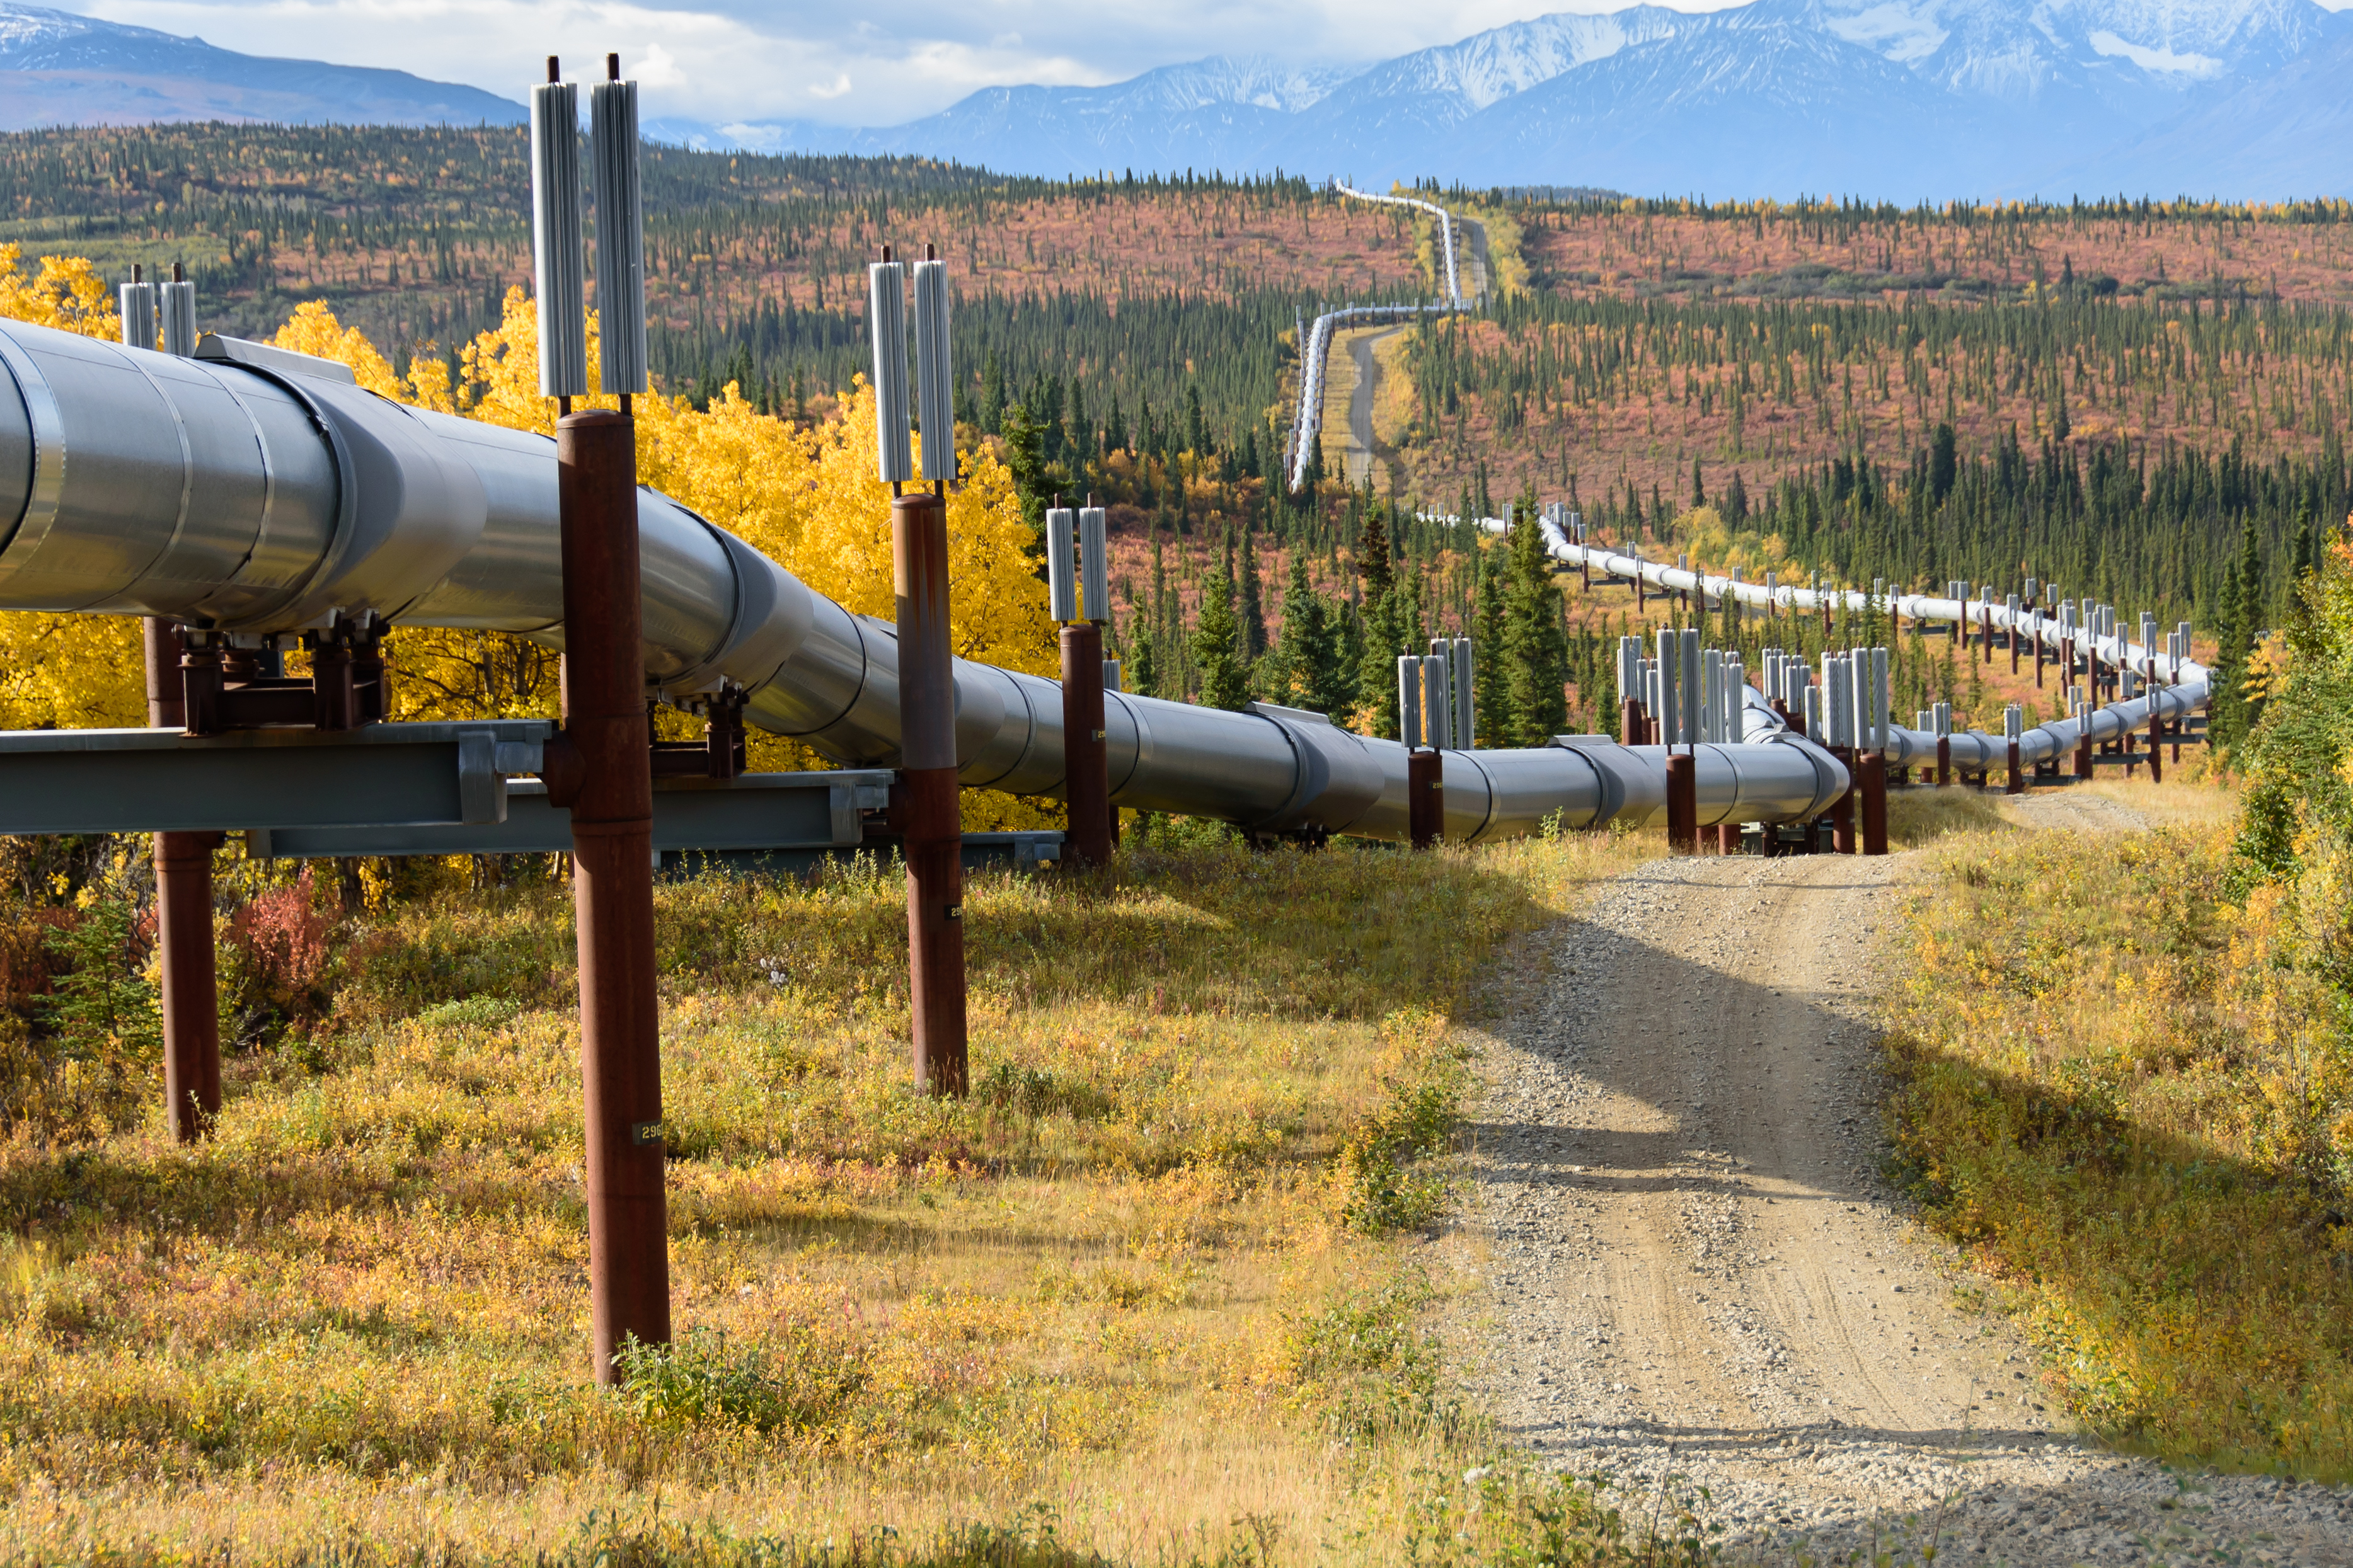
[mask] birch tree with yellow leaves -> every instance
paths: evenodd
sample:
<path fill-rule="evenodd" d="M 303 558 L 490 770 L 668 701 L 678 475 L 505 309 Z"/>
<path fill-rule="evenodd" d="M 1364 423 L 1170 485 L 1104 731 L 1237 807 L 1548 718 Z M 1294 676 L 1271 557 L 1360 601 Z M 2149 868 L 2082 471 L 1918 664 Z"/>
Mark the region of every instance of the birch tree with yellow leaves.
<path fill-rule="evenodd" d="M 812 588 L 856 613 L 889 617 L 892 611 L 888 489 L 874 477 L 874 402 L 861 377 L 828 419 L 808 429 L 759 413 L 733 384 L 702 412 L 682 397 L 636 400 L 640 479 L 760 549 Z M 538 393 L 535 310 L 520 287 L 506 295 L 501 324 L 462 347 L 454 371 L 438 353 L 417 353 L 405 378 L 361 331 L 344 327 L 322 300 L 301 304 L 274 339 L 278 346 L 347 364 L 363 388 L 406 405 L 553 435 L 555 407 Z M 985 448 L 965 454 L 964 484 L 948 498 L 953 637 L 959 657 L 1049 675 L 1057 662 L 1045 592 L 1024 554 L 1029 534 L 1008 469 Z M 0 614 L 0 722 L 11 727 L 140 723 L 142 701 L 136 621 L 122 617 Z M 554 715 L 558 702 L 555 656 L 515 636 L 450 628 L 399 627 L 390 645 L 395 716 L 406 719 Z M 120 334 L 110 289 L 85 261 L 48 258 L 26 278 L 14 247 L 0 247 L 0 314 L 107 338 Z M 823 765 L 802 747 L 755 734 L 755 767 Z M 976 814 L 998 824 L 1036 819 L 1035 813 L 1008 805 Z M 587 342 L 592 381 L 599 354 L 593 318 Z"/>

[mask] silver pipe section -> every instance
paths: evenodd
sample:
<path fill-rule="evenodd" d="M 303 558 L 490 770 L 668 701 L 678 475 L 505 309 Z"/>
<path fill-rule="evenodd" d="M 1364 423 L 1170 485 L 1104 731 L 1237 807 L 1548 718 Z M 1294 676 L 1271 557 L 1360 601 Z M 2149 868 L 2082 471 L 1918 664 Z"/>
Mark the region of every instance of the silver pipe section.
<path fill-rule="evenodd" d="M 2072 753 L 2087 731 L 2095 743 L 2146 729 L 2153 711 L 2168 720 L 2189 715 L 2208 705 L 2211 672 L 2188 657 L 2187 627 L 2176 629 L 2164 651 L 2157 650 L 2154 618 L 2143 616 L 2143 643 L 2129 642 L 2117 632 L 2112 615 L 2100 611 L 2088 628 L 2072 602 L 2063 602 L 2057 616 L 2021 610 L 2015 596 L 1997 601 L 1989 588 L 1977 596 L 1868 594 L 1859 591 L 1752 584 L 1572 541 L 1554 519 L 1539 519 L 1547 552 L 1556 560 L 1629 579 L 1638 576 L 1662 589 L 1683 590 L 1796 613 L 1843 608 L 1853 614 L 1875 607 L 1901 619 L 1981 626 L 1989 615 L 1993 626 L 2035 641 L 2061 655 L 2080 657 L 2088 647 L 2105 667 L 2130 672 L 2141 682 L 2138 694 L 2081 716 L 2045 722 L 2024 730 L 2021 742 L 2021 762 L 2031 765 Z M 1884 721 L 1884 697 L 1878 699 L 1885 735 L 1880 750 L 1892 766 L 1915 766 L 1934 761 L 1937 736 L 1930 731 L 1903 729 Z M 1970 770 L 2007 765 L 2007 741 L 1975 730 L 1950 736 L 1952 766 Z M 1848 701 L 1834 691 L 1830 701 L 1834 741 Z"/>
<path fill-rule="evenodd" d="M 408 407 L 359 390 L 343 367 L 259 345 L 209 339 L 187 360 L 15 322 L 0 325 L 0 609 L 158 616 L 254 637 L 325 627 L 339 612 L 375 611 L 392 623 L 507 631 L 560 650 L 564 644 L 554 443 L 547 437 Z M 644 598 L 643 660 L 649 695 L 681 697 L 732 685 L 746 692 L 746 720 L 849 766 L 897 763 L 896 637 L 890 623 L 851 615 L 730 534 L 659 493 L 641 489 L 638 511 Z M 1236 713 L 1110 690 L 1105 713 L 1113 799 L 1124 805 L 1221 818 L 1259 832 L 1312 830 L 1399 840 L 1408 835 L 1406 748 L 1339 730 L 1324 716 L 1263 704 Z M 1447 834 L 1469 841 L 1658 816 L 1663 810 L 1663 763 L 1601 737 L 1565 737 L 1546 748 L 1443 752 Z M 955 664 L 959 773 L 965 785 L 1056 795 L 1063 782 L 1060 692 L 1056 681 L 960 659 Z M 1823 751 L 1791 735 L 1751 736 L 1750 743 L 1702 749 L 1702 807 L 1755 821 L 1818 815 L 1847 787 L 1845 771 Z"/>
<path fill-rule="evenodd" d="M 1415 319 L 1430 313 L 1449 314 L 1463 309 L 1466 303 L 1460 290 L 1453 220 L 1443 207 L 1416 199 L 1360 191 L 1335 180 L 1331 188 L 1337 194 L 1366 201 L 1417 208 L 1436 216 L 1440 224 L 1447 296 L 1446 302 L 1349 308 L 1320 314 L 1301 345 L 1301 387 L 1298 412 L 1293 425 L 1289 456 L 1290 486 L 1294 491 L 1304 483 L 1306 468 L 1320 428 L 1324 369 L 1331 335 L 1337 328 L 1359 323 Z"/>

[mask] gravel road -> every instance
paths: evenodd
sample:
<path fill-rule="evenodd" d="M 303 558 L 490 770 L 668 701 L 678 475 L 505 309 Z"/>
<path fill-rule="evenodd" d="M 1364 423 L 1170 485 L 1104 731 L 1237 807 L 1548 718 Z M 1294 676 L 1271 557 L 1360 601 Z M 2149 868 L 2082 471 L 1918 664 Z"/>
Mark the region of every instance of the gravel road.
<path fill-rule="evenodd" d="M 2179 1475 L 2076 1436 L 2043 1396 L 2035 1359 L 1999 1317 L 1964 1310 L 1965 1282 L 1879 1174 L 1887 1158 L 1870 1008 L 1917 858 L 1696 858 L 1654 861 L 1610 883 L 1589 912 L 1535 939 L 1487 1054 L 1488 1094 L 1477 1115 L 1472 1237 L 1485 1244 L 1486 1291 L 1467 1311 L 1472 1389 L 1511 1437 L 1577 1474 L 1608 1472 L 1649 1495 L 1671 1475 L 1706 1491 L 1737 1557 L 1778 1562 L 1892 1552 L 1892 1560 L 2044 1564 L 2222 1562 L 2353 1563 L 2353 1493 L 2259 1478 Z"/>

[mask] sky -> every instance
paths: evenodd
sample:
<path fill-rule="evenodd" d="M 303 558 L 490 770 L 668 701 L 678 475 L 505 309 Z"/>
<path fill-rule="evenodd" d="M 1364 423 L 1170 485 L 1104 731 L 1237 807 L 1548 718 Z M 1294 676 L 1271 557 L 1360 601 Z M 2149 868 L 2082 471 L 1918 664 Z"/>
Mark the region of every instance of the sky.
<path fill-rule="evenodd" d="M 1119 81 L 1153 68 L 1216 54 L 1266 54 L 1302 63 L 1368 63 L 1541 14 L 1619 10 L 1624 0 L 1468 0 L 1440 6 L 1406 0 L 865 0 L 853 4 L 760 4 L 753 0 L 47 0 L 100 18 L 195 37 L 239 52 L 396 68 L 521 99 L 551 52 L 580 60 L 565 74 L 585 79 L 607 51 L 617 49 L 642 91 L 645 114 L 714 121 L 792 118 L 879 126 L 923 117 L 982 87 L 1022 83 L 1075 87 Z M 1680 10 L 1708 10 L 1737 0 L 1670 0 Z"/>

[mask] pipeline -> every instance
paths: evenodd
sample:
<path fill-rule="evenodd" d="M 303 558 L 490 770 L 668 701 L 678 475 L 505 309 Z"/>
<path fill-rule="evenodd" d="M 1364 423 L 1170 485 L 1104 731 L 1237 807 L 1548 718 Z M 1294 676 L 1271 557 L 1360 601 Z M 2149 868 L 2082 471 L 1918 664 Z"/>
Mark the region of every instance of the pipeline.
<path fill-rule="evenodd" d="M 1320 426 L 1324 367 L 1334 330 L 1358 323 L 1411 320 L 1429 314 L 1451 314 L 1467 306 L 1459 288 L 1457 252 L 1451 215 L 1439 205 L 1418 199 L 1359 191 L 1335 180 L 1331 188 L 1337 194 L 1366 201 L 1413 207 L 1435 215 L 1440 224 L 1447 297 L 1446 302 L 1352 307 L 1319 314 L 1300 345 L 1302 372 L 1299 410 L 1293 425 L 1289 456 L 1290 486 L 1295 491 L 1303 487 Z"/>
<path fill-rule="evenodd" d="M 505 631 L 560 650 L 564 644 L 554 444 L 547 437 L 402 405 L 358 389 L 344 366 L 259 345 L 210 337 L 192 359 L 132 349 L 18 322 L 0 322 L 0 609 L 167 616 L 248 642 L 374 612 L 389 623 Z M 732 686 L 745 694 L 745 721 L 849 766 L 898 764 L 897 642 L 890 623 L 849 614 L 744 543 L 665 496 L 639 490 L 644 620 L 642 658 L 649 694 L 677 699 Z M 1219 817 L 1258 834 L 1344 834 L 1395 840 L 1409 834 L 1407 748 L 1339 730 L 1325 716 L 1262 704 L 1239 713 L 1109 691 L 1104 721 L 1113 800 L 1131 807 Z M 1473 843 L 1561 826 L 1648 821 L 1664 810 L 1658 759 L 1592 736 L 1537 749 L 1444 752 L 1445 836 Z M 957 761 L 962 784 L 1022 794 L 1059 795 L 1065 776 L 1059 683 L 966 660 L 955 663 Z M 1702 795 L 1742 821 L 1816 816 L 1848 789 L 1844 766 L 1803 737 L 1780 735 L 1702 752 Z"/>
<path fill-rule="evenodd" d="M 2021 730 L 2019 744 L 2021 765 L 2051 763 L 2084 744 L 2109 742 L 2145 730 L 2153 717 L 2166 721 L 2186 717 L 2206 705 L 2211 694 L 2211 671 L 2182 654 L 2161 653 L 2089 626 L 2077 626 L 2007 601 L 1898 595 L 1879 596 L 1856 591 L 1750 584 L 1574 542 L 1553 516 L 1537 520 L 1546 552 L 1556 561 L 1697 595 L 1702 605 L 1725 600 L 1800 613 L 1841 609 L 1857 614 L 1876 608 L 1894 618 L 1987 626 L 2029 639 L 2071 658 L 2090 654 L 2112 669 L 2131 671 L 2147 686 L 2147 694 Z M 2007 766 L 2008 738 L 1973 731 L 1948 737 L 1952 767 L 1974 773 Z M 1888 725 L 1883 753 L 1891 767 L 1918 766 L 1935 761 L 1939 737 L 1933 732 Z M 1767 728 L 1786 727 L 1766 708 Z M 1752 725 L 1761 700 L 1749 708 Z"/>

